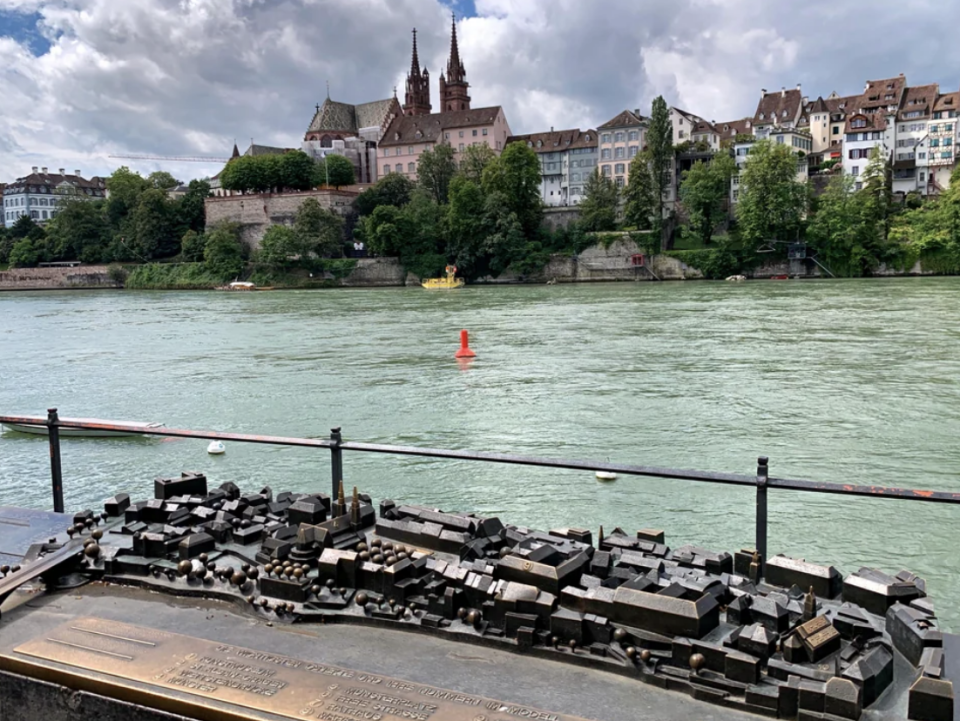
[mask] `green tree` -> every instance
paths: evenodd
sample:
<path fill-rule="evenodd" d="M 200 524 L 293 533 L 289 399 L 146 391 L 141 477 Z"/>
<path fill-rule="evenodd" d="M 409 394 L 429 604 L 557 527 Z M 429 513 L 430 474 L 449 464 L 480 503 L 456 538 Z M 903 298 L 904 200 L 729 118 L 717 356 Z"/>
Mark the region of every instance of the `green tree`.
<path fill-rule="evenodd" d="M 253 192 L 260 192 L 270 186 L 264 186 L 268 179 L 265 177 L 263 164 L 258 157 L 250 156 L 242 156 L 230 160 L 220 174 L 220 186 L 225 190 L 242 193 Z"/>
<path fill-rule="evenodd" d="M 165 258 L 178 254 L 180 250 L 173 205 L 163 190 L 151 188 L 143 192 L 133 215 L 133 222 L 137 246 L 141 255 L 146 259 Z"/>
<path fill-rule="evenodd" d="M 16 240 L 9 254 L 9 262 L 12 267 L 32 267 L 37 265 L 43 258 L 42 242 L 26 237 Z"/>
<path fill-rule="evenodd" d="M 211 196 L 209 181 L 204 180 L 191 180 L 188 186 L 187 192 L 177 201 L 175 214 L 179 228 L 184 233 L 191 230 L 198 234 L 202 234 L 205 228 L 205 200 Z"/>
<path fill-rule="evenodd" d="M 735 160 L 728 152 L 722 152 L 713 156 L 710 162 L 696 161 L 690 170 L 684 172 L 680 192 L 680 198 L 687 216 L 687 230 L 704 245 L 710 244 L 715 229 L 725 215 L 725 201 L 729 198 L 731 177 L 737 172 Z"/>
<path fill-rule="evenodd" d="M 819 261 L 837 275 L 855 277 L 869 274 L 884 260 L 887 251 L 884 241 L 878 231 L 878 223 L 870 196 L 862 192 L 853 192 L 853 179 L 848 176 L 834 176 L 818 200 L 816 213 L 809 220 L 806 235 L 807 242 L 817 253 Z"/>
<path fill-rule="evenodd" d="M 5 227 L 0 226 L 0 265 L 4 265 L 8 264 L 11 250 L 15 241 Z"/>
<path fill-rule="evenodd" d="M 418 179 L 420 187 L 424 189 L 437 204 L 444 205 L 448 202 L 449 188 L 452 180 L 457 171 L 457 167 L 453 148 L 448 143 L 439 143 L 433 148 L 427 150 L 420 155 L 418 166 Z"/>
<path fill-rule="evenodd" d="M 748 247 L 755 248 L 767 240 L 794 240 L 797 236 L 806 207 L 807 197 L 805 185 L 797 180 L 797 158 L 789 147 L 763 140 L 754 143 L 742 173 L 739 201 L 736 207 L 736 214 L 741 237 Z"/>
<path fill-rule="evenodd" d="M 584 199 L 580 202 L 581 224 L 587 232 L 610 231 L 616 229 L 616 214 L 619 197 L 618 190 L 610 178 L 601 175 L 598 168 L 590 175 L 584 186 Z"/>
<path fill-rule="evenodd" d="M 140 197 L 149 186 L 148 182 L 137 173 L 131 171 L 124 166 L 117 169 L 106 181 L 106 185 L 109 195 L 106 204 L 107 218 L 110 224 L 115 230 L 119 230 L 133 214 L 139 203 Z"/>
<path fill-rule="evenodd" d="M 53 258 L 59 260 L 79 260 L 86 263 L 94 263 L 111 259 L 104 256 L 110 232 L 102 202 L 94 202 L 65 198 L 60 201 L 57 215 L 51 220 L 46 229 L 49 249 Z"/>
<path fill-rule="evenodd" d="M 168 172 L 164 171 L 157 171 L 150 174 L 147 178 L 146 182 L 149 187 L 165 191 L 168 191 L 177 188 L 181 183 Z"/>
<path fill-rule="evenodd" d="M 485 214 L 485 197 L 479 184 L 465 175 L 459 175 L 451 182 L 448 211 L 448 227 L 449 231 L 447 250 L 462 274 L 471 278 L 475 277 L 481 260 L 485 253 L 484 244 L 487 234 L 487 226 Z"/>
<path fill-rule="evenodd" d="M 396 173 L 389 173 L 372 186 L 361 193 L 356 200 L 355 207 L 360 216 L 367 216 L 373 213 L 376 208 L 383 205 L 402 207 L 408 203 L 415 188 L 415 184 L 403 175 Z"/>
<path fill-rule="evenodd" d="M 664 210 L 674 160 L 673 131 L 666 102 L 662 96 L 658 96 L 653 102 L 650 122 L 646 137 L 649 156 L 649 165 L 652 178 L 655 204 L 654 223 L 654 253 L 658 252 L 663 239 L 664 223 Z"/>
<path fill-rule="evenodd" d="M 316 185 L 325 184 L 338 189 L 344 186 L 355 184 L 355 171 L 352 162 L 344 156 L 330 154 L 321 162 L 317 166 L 315 179 Z"/>
<path fill-rule="evenodd" d="M 497 160 L 488 164 L 484 171 L 482 185 L 487 197 L 497 194 L 507 202 L 507 209 L 515 214 L 527 238 L 537 237 L 543 217 L 543 206 L 540 194 L 541 177 L 539 160 L 535 152 L 523 143 L 510 143 Z"/>
<path fill-rule="evenodd" d="M 310 252 L 314 253 L 319 257 L 341 257 L 343 248 L 343 219 L 331 211 L 324 209 L 315 198 L 306 198 L 298 210 L 294 226 L 294 231 L 305 253 Z"/>
<path fill-rule="evenodd" d="M 243 269 L 244 262 L 243 257 L 244 251 L 235 228 L 228 225 L 221 225 L 208 234 L 204 251 L 204 264 L 209 272 L 220 280 L 225 281 L 238 277 Z"/>
<path fill-rule="evenodd" d="M 45 237 L 45 232 L 30 216 L 25 214 L 20 216 L 8 232 L 10 237 L 16 240 L 27 238 L 36 241 L 43 241 Z"/>
<path fill-rule="evenodd" d="M 308 252 L 308 248 L 299 234 L 291 228 L 283 225 L 272 225 L 266 232 L 261 242 L 256 258 L 261 262 L 277 269 L 290 269 L 303 263 Z"/>
<path fill-rule="evenodd" d="M 892 188 L 893 174 L 891 164 L 882 152 L 879 146 L 875 146 L 871 151 L 868 162 L 862 177 L 863 186 L 861 191 L 866 197 L 869 210 L 875 220 L 882 240 L 886 239 L 889 227 L 889 220 L 894 211 L 894 205 Z"/>
<path fill-rule="evenodd" d="M 280 188 L 302 191 L 312 189 L 316 184 L 317 163 L 308 155 L 302 151 L 296 150 L 279 156 Z"/>
<path fill-rule="evenodd" d="M 496 161 L 497 156 L 493 149 L 485 144 L 467 146 L 461 155 L 461 159 L 459 165 L 459 174 L 478 185 L 482 182 L 483 172 L 487 166 Z"/>
<path fill-rule="evenodd" d="M 204 259 L 204 255 L 206 243 L 206 236 L 191 229 L 186 232 L 181 240 L 181 257 L 184 262 L 202 262 Z"/>
<path fill-rule="evenodd" d="M 486 216 L 488 227 L 484 248 L 489 272 L 497 277 L 515 262 L 522 258 L 527 247 L 528 241 L 524 231 L 523 224 L 515 211 L 511 210 L 509 199 L 502 192 L 492 192 L 486 198 Z M 514 144 L 508 147 L 526 147 L 519 144 Z"/>
<path fill-rule="evenodd" d="M 624 204 L 624 218 L 627 225 L 635 227 L 639 230 L 649 230 L 652 226 L 652 220 L 657 207 L 654 198 L 654 192 L 653 180 L 650 169 L 650 154 L 648 150 L 644 150 L 636 155 L 630 162 L 629 175 L 629 180 L 623 192 Z"/>

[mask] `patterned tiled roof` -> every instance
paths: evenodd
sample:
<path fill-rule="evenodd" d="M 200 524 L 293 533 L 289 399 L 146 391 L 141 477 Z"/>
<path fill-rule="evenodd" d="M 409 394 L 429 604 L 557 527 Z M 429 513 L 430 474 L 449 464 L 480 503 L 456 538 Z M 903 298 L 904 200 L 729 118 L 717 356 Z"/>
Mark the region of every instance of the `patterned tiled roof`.
<path fill-rule="evenodd" d="M 861 96 L 857 95 L 839 96 L 828 98 L 824 101 L 829 112 L 833 115 L 838 114 L 847 115 L 855 111 L 859 100 Z"/>
<path fill-rule="evenodd" d="M 582 131 L 578 129 L 553 131 L 508 137 L 507 144 L 518 142 L 528 143 L 537 153 L 548 153 L 577 148 L 596 148 L 598 144 L 598 138 L 595 130 Z"/>
<path fill-rule="evenodd" d="M 628 110 L 624 110 L 614 118 L 598 127 L 598 129 L 608 129 L 628 127 L 634 127 L 642 124 L 642 117 Z"/>
<path fill-rule="evenodd" d="M 956 111 L 960 110 L 960 92 L 944 93 L 938 97 L 934 107 L 935 112 L 949 111 L 951 110 Z"/>
<path fill-rule="evenodd" d="M 382 127 L 391 113 L 399 114 L 400 108 L 396 98 L 392 98 L 355 105 L 338 102 L 327 98 L 315 115 L 309 127 L 307 132 L 340 132 L 357 134 L 360 129 L 372 127 Z"/>
<path fill-rule="evenodd" d="M 932 115 L 934 106 L 939 95 L 939 84 L 931 84 L 922 86 L 908 87 L 905 92 L 898 119 L 904 119 L 905 114 L 916 112 L 923 112 L 923 116 L 914 116 L 914 118 L 927 117 Z"/>
<path fill-rule="evenodd" d="M 45 173 L 31 173 L 7 185 L 4 192 L 10 194 L 24 192 L 24 187 L 30 192 L 38 192 L 39 188 L 44 187 L 50 191 L 66 183 L 76 188 L 84 190 L 100 190 L 106 187 L 105 179 L 95 176 L 89 179 L 73 174 Z"/>
<path fill-rule="evenodd" d="M 732 139 L 741 134 L 752 134 L 753 130 L 753 123 L 752 118 L 742 118 L 744 119 L 716 123 L 715 126 L 722 139 Z"/>
<path fill-rule="evenodd" d="M 436 142 L 441 138 L 444 131 L 457 128 L 488 125 L 492 125 L 502 111 L 501 106 L 490 107 L 423 115 L 401 116 L 394 119 L 388 128 L 380 142 L 380 147 L 404 145 L 414 142 Z"/>
<path fill-rule="evenodd" d="M 781 124 L 794 122 L 799 116 L 803 99 L 801 90 L 796 89 L 768 93 L 764 94 L 759 103 L 754 118 L 754 124 Z"/>
<path fill-rule="evenodd" d="M 902 75 L 894 78 L 867 81 L 865 91 L 860 97 L 858 105 L 859 110 L 878 108 L 885 108 L 899 105 L 902 92 L 906 84 L 906 78 Z"/>

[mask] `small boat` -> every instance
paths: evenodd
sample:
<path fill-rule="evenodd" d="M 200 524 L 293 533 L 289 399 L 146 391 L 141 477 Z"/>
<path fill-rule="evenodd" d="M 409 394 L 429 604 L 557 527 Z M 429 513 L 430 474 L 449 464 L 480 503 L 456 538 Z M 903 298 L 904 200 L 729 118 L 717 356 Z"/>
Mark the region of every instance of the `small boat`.
<path fill-rule="evenodd" d="M 225 454 L 226 450 L 225 445 L 220 441 L 215 440 L 210 443 L 207 448 L 208 454 L 213 455 L 221 455 Z"/>
<path fill-rule="evenodd" d="M 123 437 L 140 436 L 144 434 L 134 431 L 111 431 L 95 429 L 73 428 L 59 427 L 59 435 L 63 437 Z M 80 418 L 72 419 L 62 418 L 60 422 L 76 422 L 112 425 L 120 424 L 150 430 L 164 427 L 164 423 L 150 423 L 111 421 L 89 418 Z M 42 424 L 32 425 L 33 424 L 3 423 L 6 430 L 36 435 L 49 435 L 48 427 Z"/>
<path fill-rule="evenodd" d="M 789 280 L 789 276 L 784 274 L 780 275 L 771 276 L 770 280 Z"/>
<path fill-rule="evenodd" d="M 462 288 L 465 284 L 464 278 L 456 278 L 455 274 L 457 270 L 456 266 L 448 265 L 446 268 L 446 277 L 442 278 L 434 278 L 423 281 L 421 285 L 423 288 L 433 290 L 442 290 Z"/>
<path fill-rule="evenodd" d="M 595 475 L 598 480 L 605 481 L 612 481 L 617 479 L 617 474 L 613 472 L 609 471 L 596 471 Z"/>

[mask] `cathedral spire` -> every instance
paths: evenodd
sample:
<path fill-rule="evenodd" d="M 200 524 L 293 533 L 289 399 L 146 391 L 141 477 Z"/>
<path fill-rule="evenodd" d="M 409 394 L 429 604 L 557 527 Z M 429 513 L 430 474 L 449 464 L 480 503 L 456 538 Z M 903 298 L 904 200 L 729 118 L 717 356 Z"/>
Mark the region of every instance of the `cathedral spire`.
<path fill-rule="evenodd" d="M 405 102 L 403 108 L 405 115 L 426 115 L 431 113 L 429 81 L 429 73 L 425 67 L 421 70 L 418 54 L 417 39 L 417 30 L 413 28 L 413 45 L 410 71 L 407 77 Z"/>
<path fill-rule="evenodd" d="M 463 81 L 465 74 L 460 58 L 458 44 L 455 12 L 452 15 L 452 31 L 450 57 L 448 62 L 447 77 L 448 81 Z"/>
<path fill-rule="evenodd" d="M 452 17 L 452 30 L 450 52 L 450 56 L 448 60 L 446 76 L 441 73 L 440 84 L 441 112 L 449 112 L 466 110 L 470 109 L 469 85 L 466 80 L 466 71 L 460 56 L 457 37 L 456 18 L 455 13 Z"/>

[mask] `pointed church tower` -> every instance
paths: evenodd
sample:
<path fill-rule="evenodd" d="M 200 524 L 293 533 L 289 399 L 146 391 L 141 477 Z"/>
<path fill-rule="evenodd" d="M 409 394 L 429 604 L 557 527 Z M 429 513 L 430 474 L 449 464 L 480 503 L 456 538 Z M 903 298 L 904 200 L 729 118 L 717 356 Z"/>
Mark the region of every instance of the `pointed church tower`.
<path fill-rule="evenodd" d="M 452 25 L 451 49 L 447 67 L 446 78 L 441 72 L 440 84 L 441 112 L 448 112 L 464 110 L 469 110 L 471 98 L 468 93 L 469 84 L 466 80 L 466 73 L 465 68 L 460 58 L 456 30 L 456 18 L 453 14 Z"/>
<path fill-rule="evenodd" d="M 403 109 L 405 115 L 429 115 L 432 109 L 430 101 L 429 73 L 425 66 L 421 71 L 419 63 L 416 34 L 417 30 L 413 29 L 413 48 L 410 72 L 407 77 L 405 102 Z"/>

